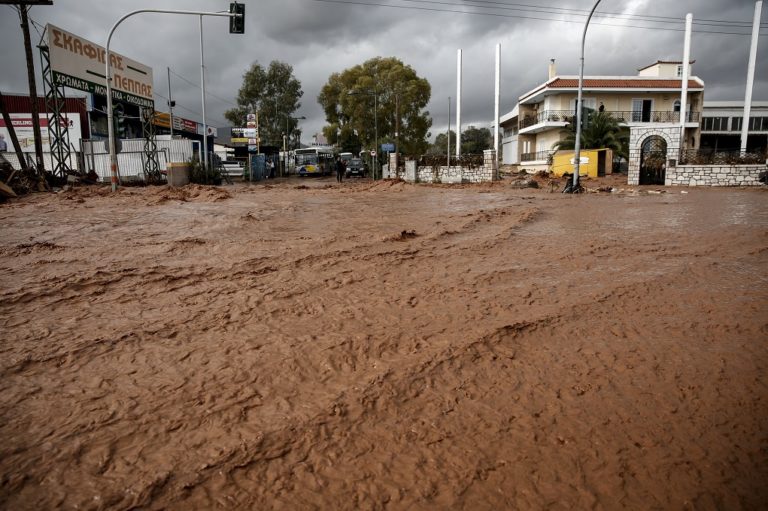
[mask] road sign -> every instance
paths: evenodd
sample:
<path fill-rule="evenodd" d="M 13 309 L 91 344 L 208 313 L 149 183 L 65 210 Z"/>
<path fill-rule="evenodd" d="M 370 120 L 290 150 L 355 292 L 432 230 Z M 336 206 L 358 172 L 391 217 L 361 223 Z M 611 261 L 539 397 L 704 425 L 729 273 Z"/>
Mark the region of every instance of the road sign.
<path fill-rule="evenodd" d="M 384 152 L 393 152 L 395 151 L 395 147 L 393 143 L 384 143 L 386 144 L 381 144 L 381 151 Z"/>
<path fill-rule="evenodd" d="M 254 126 L 253 128 L 249 127 L 243 130 L 243 136 L 246 138 L 256 138 L 258 135 L 257 130 Z"/>
<path fill-rule="evenodd" d="M 375 150 L 371 150 L 370 152 L 371 156 L 375 157 L 376 156 L 376 152 Z"/>
<path fill-rule="evenodd" d="M 256 120 L 256 114 L 254 113 L 248 113 L 247 116 L 246 120 L 250 122 L 251 121 L 255 122 Z"/>

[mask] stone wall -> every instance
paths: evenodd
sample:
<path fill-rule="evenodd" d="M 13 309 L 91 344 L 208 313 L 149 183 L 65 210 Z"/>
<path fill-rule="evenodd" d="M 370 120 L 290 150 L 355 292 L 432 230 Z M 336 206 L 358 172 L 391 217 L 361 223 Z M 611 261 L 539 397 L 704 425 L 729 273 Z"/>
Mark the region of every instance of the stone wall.
<path fill-rule="evenodd" d="M 666 167 L 665 186 L 760 186 L 759 174 L 767 169 L 766 165 L 680 165 L 676 167 Z"/>
<path fill-rule="evenodd" d="M 423 166 L 418 168 L 416 161 L 405 160 L 405 168 L 390 171 L 391 165 L 385 166 L 386 170 L 384 177 L 391 179 L 399 178 L 409 182 L 438 183 L 451 184 L 489 182 L 499 178 L 495 158 L 495 151 L 489 150 L 484 152 L 484 165 L 472 168 L 457 166 L 441 166 L 437 168 Z"/>
<path fill-rule="evenodd" d="M 664 139 L 667 145 L 667 170 L 671 167 L 670 159 L 677 160 L 680 152 L 680 129 L 679 125 L 667 126 L 650 125 L 646 127 L 630 127 L 628 175 L 628 185 L 639 185 L 640 173 L 641 150 L 643 142 L 650 136 L 658 136 Z"/>

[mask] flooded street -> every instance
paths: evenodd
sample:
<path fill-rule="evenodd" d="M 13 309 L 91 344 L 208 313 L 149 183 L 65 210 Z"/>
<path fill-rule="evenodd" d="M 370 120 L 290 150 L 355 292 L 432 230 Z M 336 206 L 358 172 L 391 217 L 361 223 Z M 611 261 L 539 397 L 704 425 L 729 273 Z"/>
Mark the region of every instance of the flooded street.
<path fill-rule="evenodd" d="M 584 509 L 756 509 L 766 502 L 768 431 L 768 194 L 765 189 L 668 189 L 662 194 L 628 192 L 570 196 L 539 189 L 513 190 L 505 183 L 457 187 L 328 180 L 284 180 L 252 186 L 122 189 L 116 196 L 89 188 L 29 197 L 0 207 L 0 507 L 8 509 Z"/>

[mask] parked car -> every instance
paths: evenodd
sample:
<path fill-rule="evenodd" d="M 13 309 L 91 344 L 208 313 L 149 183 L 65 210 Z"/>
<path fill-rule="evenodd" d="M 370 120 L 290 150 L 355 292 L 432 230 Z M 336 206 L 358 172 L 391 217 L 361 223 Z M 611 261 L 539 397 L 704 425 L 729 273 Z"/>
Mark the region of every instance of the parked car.
<path fill-rule="evenodd" d="M 352 176 L 365 177 L 367 174 L 367 169 L 363 161 L 359 158 L 352 158 L 347 162 L 346 177 L 348 178 Z"/>

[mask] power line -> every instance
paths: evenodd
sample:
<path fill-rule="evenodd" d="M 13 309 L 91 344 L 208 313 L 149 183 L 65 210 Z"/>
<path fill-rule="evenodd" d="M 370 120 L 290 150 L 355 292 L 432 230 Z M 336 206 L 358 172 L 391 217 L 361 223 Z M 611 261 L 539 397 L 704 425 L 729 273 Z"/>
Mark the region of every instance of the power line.
<path fill-rule="evenodd" d="M 229 100 L 220 97 L 210 92 L 206 91 L 206 97 L 210 96 L 221 101 L 233 106 L 238 107 L 240 106 L 236 104 Z M 201 88 L 200 84 L 194 83 L 188 79 L 182 76 L 177 73 L 171 68 L 171 73 L 177 77 L 181 79 L 188 84 L 197 88 Z"/>
<path fill-rule="evenodd" d="M 180 108 L 188 112 L 196 115 L 202 118 L 202 114 L 198 111 L 189 108 L 177 102 L 175 108 Z M 230 123 L 227 121 L 223 121 L 217 118 L 211 118 L 207 120 L 218 122 L 221 126 L 225 126 Z M 159 97 L 168 101 L 168 98 L 159 93 L 155 91 L 154 95 Z"/>
<path fill-rule="evenodd" d="M 453 13 L 494 17 L 518 19 L 528 19 L 542 21 L 555 21 L 567 23 L 576 23 L 581 24 L 582 20 L 572 20 L 531 16 L 513 15 L 496 13 L 458 10 L 386 4 L 373 2 L 366 2 L 351 0 L 310 0 L 315 2 L 367 6 L 392 8 L 397 9 Z M 638 25 L 599 23 L 596 22 L 591 25 L 596 25 L 654 30 L 659 30 L 679 32 L 684 32 L 684 29 L 680 29 L 659 27 Z M 707 30 L 695 30 L 699 34 L 713 34 L 736 35 L 749 36 L 749 33 L 741 32 L 730 32 Z"/>
<path fill-rule="evenodd" d="M 582 9 L 566 8 L 552 6 L 524 4 L 509 2 L 504 2 L 489 0 L 464 0 L 468 3 L 488 4 L 506 6 L 516 6 L 522 9 L 511 9 L 514 10 L 531 10 L 531 12 L 540 12 L 556 14 L 573 14 L 586 17 L 590 11 Z M 634 18 L 645 21 L 652 21 L 662 23 L 678 23 L 684 20 L 680 17 L 619 13 L 600 11 L 595 11 L 594 17 L 601 17 Z M 698 24 L 716 26 L 722 26 L 736 28 L 751 28 L 752 22 L 748 21 L 714 20 L 708 19 L 694 19 L 693 24 Z M 768 26 L 768 23 L 762 23 L 761 26 Z M 554 11 L 563 11 L 562 13 L 552 12 Z M 465 5 L 463 4 L 452 4 L 455 5 Z M 410 0 L 400 0 L 403 1 L 412 1 Z"/>

